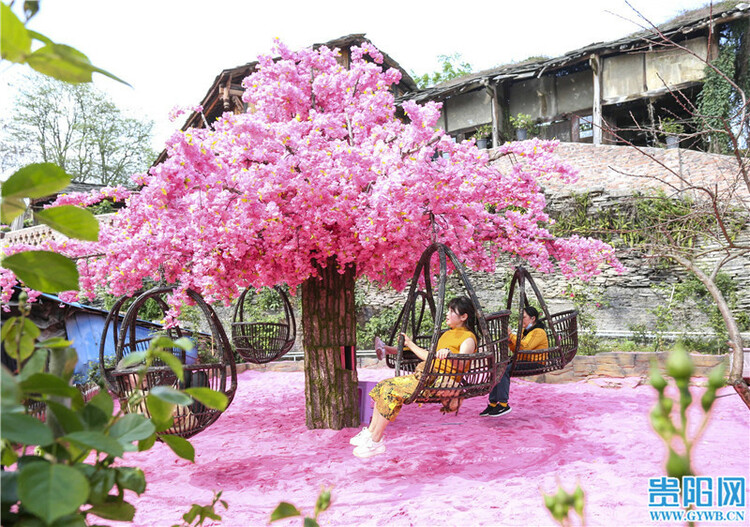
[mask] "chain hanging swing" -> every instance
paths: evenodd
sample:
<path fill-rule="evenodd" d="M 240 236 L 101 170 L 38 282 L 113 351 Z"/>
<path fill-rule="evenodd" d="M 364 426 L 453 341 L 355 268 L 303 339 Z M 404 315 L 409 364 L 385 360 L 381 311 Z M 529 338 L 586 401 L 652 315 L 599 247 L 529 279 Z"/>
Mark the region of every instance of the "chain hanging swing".
<path fill-rule="evenodd" d="M 232 324 L 232 341 L 238 354 L 245 360 L 254 364 L 264 364 L 280 358 L 293 348 L 296 337 L 296 323 L 293 311 L 288 296 L 280 286 L 274 286 L 274 290 L 280 298 L 284 313 L 284 320 L 280 322 L 255 322 L 247 320 L 246 301 L 250 301 L 249 293 L 256 290 L 249 288 L 244 290 L 235 307 Z"/>
<path fill-rule="evenodd" d="M 106 319 L 100 346 L 100 370 L 108 385 L 119 399 L 121 407 L 127 412 L 142 413 L 150 417 L 150 413 L 145 403 L 145 397 L 151 389 L 157 386 L 168 386 L 179 389 L 194 387 L 207 387 L 226 395 L 230 404 L 237 389 L 237 373 L 231 346 L 217 315 L 198 293 L 187 289 L 187 294 L 200 310 L 208 323 L 210 334 L 203 334 L 176 326 L 162 330 L 172 340 L 188 336 L 195 344 L 194 353 L 189 354 L 179 348 L 169 349 L 183 365 L 184 381 L 180 382 L 170 367 L 159 360 L 154 361 L 139 385 L 139 367 L 121 369 L 105 367 L 104 352 L 105 341 L 111 325 L 115 347 L 115 358 L 118 362 L 129 353 L 147 349 L 150 341 L 155 335 L 152 331 L 146 336 L 136 329 L 139 325 L 138 314 L 148 300 L 153 300 L 164 314 L 169 309 L 164 297 L 175 290 L 173 286 L 157 286 L 137 296 L 126 312 L 118 330 L 117 325 L 122 307 L 128 297 L 119 298 Z M 222 412 L 205 406 L 197 401 L 189 405 L 176 405 L 173 416 L 173 426 L 160 434 L 177 435 L 188 438 L 202 431 L 218 419 Z M 199 348 L 209 352 L 219 361 L 208 363 L 200 363 L 196 353 Z M 128 400 L 136 393 L 142 396 L 139 403 L 131 404 Z"/>
<path fill-rule="evenodd" d="M 562 369 L 571 361 L 576 354 L 578 349 L 577 310 L 568 310 L 550 315 L 546 302 L 530 274 L 523 266 L 517 266 L 511 281 L 507 303 L 507 310 L 511 309 L 516 288 L 518 289 L 519 297 L 518 311 L 519 315 L 518 331 L 516 337 L 516 342 L 520 344 L 523 333 L 522 320 L 524 308 L 530 306 L 526 293 L 526 285 L 530 286 L 541 308 L 543 315 L 539 317 L 538 322 L 545 322 L 548 341 L 552 346 L 545 349 L 528 351 L 522 350 L 511 350 L 511 377 L 521 377 L 541 374 Z"/>
<path fill-rule="evenodd" d="M 485 317 L 472 285 L 462 265 L 449 247 L 439 243 L 433 243 L 423 253 L 414 272 L 406 302 L 390 335 L 388 345 L 396 345 L 397 353 L 386 357 L 388 365 L 395 369 L 396 376 L 414 372 L 420 361 L 411 351 L 404 349 L 404 338 L 400 333 L 410 334 L 415 343 L 429 352 L 416 390 L 403 403 L 443 403 L 447 397 L 463 399 L 488 394 L 509 362 L 507 329 L 510 312 L 506 310 Z M 451 354 L 449 359 L 440 360 L 436 358 L 437 344 L 442 333 L 441 324 L 444 316 L 448 258 L 452 264 L 464 287 L 466 296 L 470 298 L 476 313 L 479 346 L 475 354 Z M 436 254 L 439 264 L 437 299 L 433 294 L 430 262 Z M 424 289 L 418 289 L 421 280 Z"/>

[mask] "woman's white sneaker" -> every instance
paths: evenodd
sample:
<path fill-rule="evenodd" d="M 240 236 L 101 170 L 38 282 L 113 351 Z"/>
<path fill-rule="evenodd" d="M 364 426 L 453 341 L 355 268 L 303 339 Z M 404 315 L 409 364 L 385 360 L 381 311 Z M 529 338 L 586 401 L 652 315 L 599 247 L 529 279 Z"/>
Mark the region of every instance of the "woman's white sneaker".
<path fill-rule="evenodd" d="M 351 445 L 358 446 L 364 443 L 366 439 L 372 438 L 368 427 L 364 427 L 358 434 L 353 437 L 349 441 Z"/>
<path fill-rule="evenodd" d="M 361 458 L 366 458 L 385 453 L 386 449 L 384 439 L 378 442 L 373 441 L 371 437 L 368 437 L 363 443 L 355 448 L 353 452 L 354 455 Z"/>

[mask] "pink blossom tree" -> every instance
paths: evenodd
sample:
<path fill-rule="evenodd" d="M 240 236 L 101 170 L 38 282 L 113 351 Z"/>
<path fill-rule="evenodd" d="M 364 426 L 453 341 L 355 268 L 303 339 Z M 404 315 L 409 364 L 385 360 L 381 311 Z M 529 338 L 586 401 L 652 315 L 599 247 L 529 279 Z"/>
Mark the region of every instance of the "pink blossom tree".
<path fill-rule="evenodd" d="M 176 133 L 169 142 L 167 160 L 137 179 L 144 186 L 101 232 L 97 244 L 68 242 L 63 250 L 68 253 L 104 255 L 78 261 L 83 293 L 105 283 L 112 294 L 127 294 L 139 289 L 144 278 L 164 278 L 180 287 L 171 302 L 175 307 L 187 298 L 181 292 L 191 287 L 210 301 L 231 301 L 244 288 L 286 283 L 301 294 L 308 428 L 337 428 L 358 426 L 357 374 L 340 366 L 340 346 L 355 346 L 354 286 L 359 276 L 398 289 L 404 288 L 422 251 L 434 240 L 446 243 L 471 269 L 493 271 L 500 252 L 518 255 L 543 272 L 553 271 L 556 262 L 565 275 L 587 278 L 607 264 L 619 267 L 612 248 L 600 241 L 575 237 L 556 240 L 546 229 L 545 200 L 536 180 L 547 176 L 575 180 L 574 170 L 552 154 L 557 143 L 536 140 L 502 146 L 500 153 L 514 154 L 518 161 L 509 173 L 500 173 L 471 141 L 457 144 L 436 127 L 440 105 L 404 102 L 402 119 L 389 89 L 401 76 L 395 69 L 381 70 L 382 55 L 368 43 L 352 50 L 349 68 L 339 64 L 339 51 L 323 48 L 293 52 L 277 41 L 274 50 L 280 57 L 260 56 L 257 71 L 244 80 L 247 113 L 222 115 L 211 127 Z"/>

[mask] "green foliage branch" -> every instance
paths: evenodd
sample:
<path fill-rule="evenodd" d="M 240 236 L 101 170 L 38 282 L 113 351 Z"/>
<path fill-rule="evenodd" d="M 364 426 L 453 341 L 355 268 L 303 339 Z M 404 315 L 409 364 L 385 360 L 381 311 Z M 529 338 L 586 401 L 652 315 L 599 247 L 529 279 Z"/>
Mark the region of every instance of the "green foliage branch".
<path fill-rule="evenodd" d="M 321 513 L 328 509 L 331 503 L 331 488 L 321 488 L 321 490 L 315 504 L 313 516 L 309 517 L 305 516 L 298 508 L 287 502 L 281 502 L 272 513 L 270 518 L 269 523 L 279 520 L 289 518 L 300 516 L 303 520 L 303 527 L 319 527 L 318 518 Z"/>
<path fill-rule="evenodd" d="M 455 53 L 451 55 L 439 55 L 440 69 L 434 72 L 421 75 L 411 74 L 420 90 L 472 73 L 473 68 L 470 63 L 463 61 L 461 53 Z"/>
<path fill-rule="evenodd" d="M 117 521 L 132 521 L 136 508 L 125 499 L 125 491 L 143 494 L 146 484 L 144 473 L 136 467 L 121 466 L 118 460 L 127 452 L 149 450 L 155 443 L 157 435 L 173 426 L 172 414 L 176 405 L 189 405 L 196 399 L 209 408 L 224 410 L 227 404 L 226 395 L 206 388 L 174 389 L 163 385 L 132 396 L 131 406 L 144 400 L 152 417 L 114 410 L 114 402 L 105 389 L 86 402 L 71 382 L 78 357 L 70 342 L 58 337 L 39 342 L 40 330 L 31 320 L 27 293 L 21 292 L 18 301 L 19 316 L 10 317 L 4 322 L 0 336 L 4 349 L 16 362 L 16 371 L 12 372 L 4 366 L 0 370 L 0 462 L 1 466 L 0 519 L 3 525 L 43 525 L 57 527 L 86 526 L 90 516 Z M 27 29 L 11 10 L 12 4 L 0 3 L 0 48 L 3 60 L 27 64 L 38 71 L 67 82 L 90 82 L 92 73 L 97 72 L 118 79 L 90 63 L 85 55 L 71 47 L 54 43 L 45 36 Z M 15 272 L 27 287 L 48 292 L 56 292 L 79 289 L 75 262 L 51 251 L 26 251 L 2 258 L 2 266 Z M 1 222 L 8 223 L 24 211 L 26 199 L 45 196 L 63 189 L 70 183 L 70 176 L 52 163 L 25 166 L 9 178 L 2 187 Z M 98 235 L 98 223 L 91 213 L 74 207 L 56 207 L 39 214 L 39 219 L 67 236 L 96 241 Z M 156 359 L 166 363 L 180 380 L 184 378 L 182 366 L 169 350 L 178 347 L 189 351 L 193 344 L 187 339 L 173 341 L 165 337 L 156 337 L 147 351 L 130 354 L 117 367 L 124 368 L 143 363 L 138 372 L 140 385 L 149 367 Z M 180 457 L 193 461 L 195 452 L 189 441 L 178 436 L 162 435 L 161 440 Z M 42 422 L 27 413 L 31 402 L 46 407 L 46 420 Z M 27 21 L 39 10 L 39 2 L 27 1 L 24 5 Z M 32 51 L 32 41 L 41 41 L 42 47 Z M 209 517 L 202 508 L 195 516 Z"/>
<path fill-rule="evenodd" d="M 556 493 L 550 494 L 543 494 L 545 506 L 554 520 L 564 527 L 574 524 L 571 513 L 573 513 L 580 518 L 580 525 L 586 526 L 584 511 L 585 501 L 585 494 L 579 483 L 573 492 L 569 494 L 560 484 Z"/>
<path fill-rule="evenodd" d="M 747 54 L 748 19 L 740 19 L 722 26 L 719 38 L 719 52 L 717 58 L 704 68 L 704 81 L 702 89 L 698 96 L 697 111 L 695 118 L 697 127 L 702 133 L 704 147 L 708 150 L 717 153 L 731 153 L 736 146 L 732 139 L 731 127 L 743 126 L 741 116 L 745 102 L 741 94 L 750 93 L 750 67 L 746 64 L 750 58 Z M 744 123 L 745 142 L 750 138 L 750 133 Z"/>
<path fill-rule="evenodd" d="M 668 454 L 665 468 L 668 476 L 678 478 L 694 475 L 691 456 L 693 447 L 704 431 L 709 421 L 711 409 L 716 398 L 716 391 L 725 385 L 725 364 L 721 363 L 709 372 L 708 385 L 700 400 L 703 416 L 697 428 L 688 425 L 688 409 L 693 402 L 693 397 L 689 388 L 691 378 L 695 370 L 694 363 L 685 349 L 678 346 L 667 358 L 666 371 L 667 375 L 672 378 L 678 390 L 677 398 L 670 397 L 666 392 L 669 382 L 661 373 L 656 362 L 652 362 L 650 373 L 650 384 L 657 390 L 658 400 L 651 412 L 650 418 L 653 429 L 663 440 L 668 450 Z M 691 437 L 689 431 L 696 430 Z"/>

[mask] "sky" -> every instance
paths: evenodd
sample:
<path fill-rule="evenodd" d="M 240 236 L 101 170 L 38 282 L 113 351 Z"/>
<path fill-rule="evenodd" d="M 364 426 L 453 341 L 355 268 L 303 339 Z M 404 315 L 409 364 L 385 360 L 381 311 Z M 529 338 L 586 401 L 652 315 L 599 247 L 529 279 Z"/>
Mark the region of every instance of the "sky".
<path fill-rule="evenodd" d="M 40 11 L 27 27 L 87 54 L 93 64 L 126 80 L 132 88 L 95 74 L 95 86 L 107 92 L 128 115 L 155 121 L 153 147 L 160 152 L 169 136 L 184 121 L 169 122 L 168 114 L 173 107 L 198 105 L 221 70 L 254 61 L 259 55 L 270 52 L 273 39 L 277 37 L 295 50 L 353 33 L 364 33 L 376 46 L 397 61 L 407 71 L 418 75 L 439 69 L 438 56 L 458 53 L 478 71 L 540 55 L 557 56 L 592 43 L 614 40 L 641 29 L 646 23 L 635 10 L 657 25 L 684 11 L 707 4 L 709 0 L 631 0 L 630 6 L 623 0 L 549 0 L 523 1 L 487 0 L 471 3 L 437 0 L 379 0 L 375 2 L 288 0 L 281 2 L 259 2 L 251 0 L 126 0 L 42 0 Z M 0 111 L 5 115 L 12 107 L 14 83 L 28 68 L 0 62 Z"/>

